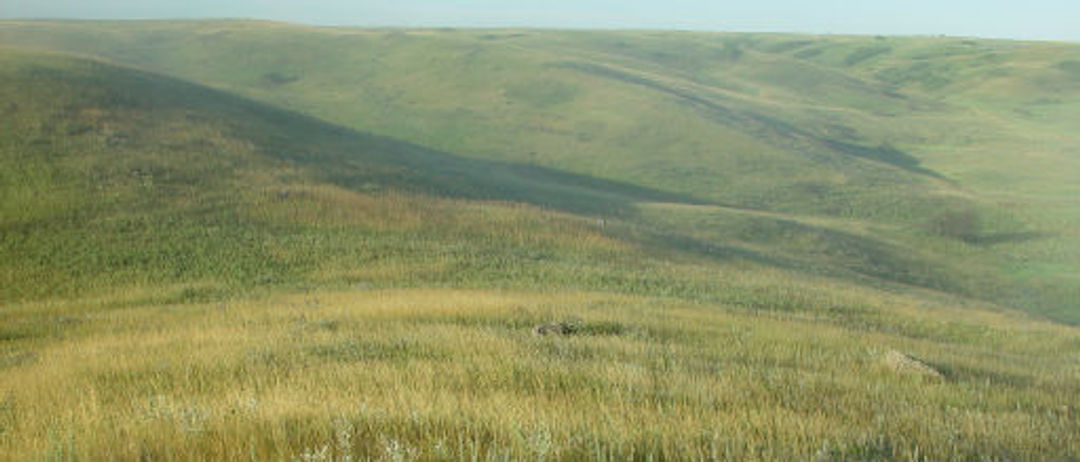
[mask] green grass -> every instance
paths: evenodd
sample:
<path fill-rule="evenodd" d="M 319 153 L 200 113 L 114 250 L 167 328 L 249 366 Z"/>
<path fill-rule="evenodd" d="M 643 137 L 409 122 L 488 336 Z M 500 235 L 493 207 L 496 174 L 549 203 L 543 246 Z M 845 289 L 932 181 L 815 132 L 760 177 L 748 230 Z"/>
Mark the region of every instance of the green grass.
<path fill-rule="evenodd" d="M 651 32 L 330 29 L 257 22 L 5 22 L 0 33 L 0 459 L 247 459 L 260 460 L 539 459 L 1075 459 L 1078 335 L 1080 270 L 1076 94 L 1075 67 L 1080 51 L 1075 45 L 973 40 Z M 917 357 L 944 374 L 940 379 L 906 376 L 884 364 L 891 349 Z M 555 321 L 581 327 L 570 337 L 534 337 L 532 327 Z"/>
<path fill-rule="evenodd" d="M 1041 238 L 949 254 L 952 270 L 973 269 L 968 284 L 1004 288 L 1009 305 L 1075 322 L 1069 292 L 1050 288 L 1042 301 L 1013 276 L 1017 260 L 1040 259 L 1038 247 L 1076 248 L 1069 234 L 1080 218 L 1071 196 L 1080 165 L 1070 153 L 1080 144 L 1070 127 L 1077 115 L 1069 64 L 1080 54 L 1072 45 L 951 39 L 826 37 L 700 33 L 317 29 L 280 24 L 240 22 L 74 23 L 18 22 L 2 30 L 2 43 L 85 53 L 198 82 L 353 129 L 412 143 L 385 147 L 394 152 L 424 146 L 436 157 L 411 155 L 421 168 L 452 157 L 454 175 L 440 173 L 438 193 L 516 201 L 551 201 L 552 191 L 518 191 L 516 181 L 481 192 L 460 190 L 474 172 L 526 165 L 579 174 L 569 181 L 595 186 L 598 178 L 615 181 L 621 196 L 629 186 L 646 188 L 616 208 L 625 216 L 634 201 L 707 203 L 811 217 L 832 217 L 874 223 L 869 238 L 890 243 L 899 227 L 909 250 L 956 248 L 937 237 L 1000 243 L 1002 236 L 1037 236 Z M 956 235 L 935 236 L 941 221 L 957 210 L 976 210 L 980 228 Z M 585 200 L 569 206 L 581 189 L 564 193 L 559 208 L 592 214 L 613 209 L 609 203 Z M 971 289 L 963 293 L 1001 302 L 1002 293 Z M 1077 273 L 1077 259 L 1054 256 L 1054 263 Z M 362 181 L 376 185 L 387 172 L 375 172 Z M 344 181 L 358 181 L 354 169 Z"/>

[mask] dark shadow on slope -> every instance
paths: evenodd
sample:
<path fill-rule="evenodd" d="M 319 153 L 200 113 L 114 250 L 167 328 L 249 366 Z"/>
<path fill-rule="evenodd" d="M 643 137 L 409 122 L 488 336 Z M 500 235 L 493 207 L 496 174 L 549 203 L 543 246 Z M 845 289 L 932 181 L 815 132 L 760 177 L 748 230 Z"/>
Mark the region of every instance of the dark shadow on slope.
<path fill-rule="evenodd" d="M 249 141 L 267 158 L 291 162 L 304 168 L 318 179 L 351 189 L 368 192 L 375 190 L 405 190 L 451 198 L 519 202 L 581 214 L 624 216 L 633 213 L 633 202 L 653 202 L 706 203 L 688 196 L 537 166 L 470 158 L 427 148 L 400 140 L 352 130 L 309 116 L 169 77 L 94 61 L 71 59 L 87 68 L 76 72 L 44 65 L 31 66 L 20 71 L 27 79 L 49 79 L 96 92 L 92 99 L 101 107 L 128 107 L 151 111 L 163 109 L 188 111 L 190 117 L 221 126 L 240 140 Z"/>
<path fill-rule="evenodd" d="M 287 133 L 275 134 L 275 140 L 263 149 L 265 154 L 309 167 L 322 179 L 346 188 L 364 191 L 388 189 L 400 189 L 438 196 L 464 199 L 520 202 L 580 214 L 615 216 L 626 216 L 633 213 L 635 202 L 669 202 L 702 204 L 706 203 L 692 197 L 589 176 L 532 165 L 470 158 L 424 147 L 392 138 L 365 133 L 334 125 L 296 113 L 282 113 L 279 109 L 248 101 L 256 113 L 271 120 L 274 126 L 288 126 Z M 253 136 L 265 128 L 250 125 L 239 130 L 254 130 Z"/>
<path fill-rule="evenodd" d="M 91 61 L 83 61 L 90 70 L 81 74 L 40 65 L 26 70 L 27 78 L 56 80 L 85 89 L 104 89 L 93 97 L 103 106 L 140 108 L 151 112 L 157 109 L 179 109 L 196 118 L 225 127 L 238 139 L 252 142 L 264 156 L 298 166 L 318 179 L 355 191 L 406 190 L 442 197 L 519 202 L 580 214 L 629 217 L 635 214 L 634 202 L 656 202 L 713 205 L 687 196 L 535 166 L 468 158 L 381 136 L 358 132 L 305 115 L 172 78 Z M 876 278 L 928 287 L 944 279 L 938 275 L 911 274 L 912 263 L 900 251 L 886 250 L 878 242 L 786 221 L 781 227 L 796 234 L 813 235 L 820 244 L 822 259 L 796 258 L 781 252 L 761 253 L 744 248 L 701 241 L 678 233 L 660 229 L 627 238 L 662 248 L 698 254 L 719 259 L 745 259 L 766 265 L 831 274 L 836 268 Z M 708 100 L 688 94 L 682 97 L 727 117 L 738 117 Z M 770 243 L 760 235 L 752 241 Z"/>
<path fill-rule="evenodd" d="M 1009 233 L 1000 233 L 981 235 L 974 237 L 968 242 L 979 245 L 993 245 L 1013 243 L 1021 243 L 1052 238 L 1058 234 L 1042 232 L 1011 232 Z"/>
<path fill-rule="evenodd" d="M 234 128 L 246 139 L 266 139 L 264 154 L 311 167 L 325 180 L 350 189 L 367 191 L 373 187 L 400 188 L 444 197 L 521 202 L 575 213 L 626 217 L 634 214 L 633 202 L 659 202 L 704 205 L 720 205 L 677 194 L 537 166 L 467 158 L 390 138 L 356 131 L 307 116 L 219 92 L 215 97 L 257 118 L 235 118 L 246 122 Z M 800 255 L 796 252 L 763 252 L 735 245 L 721 244 L 659 229 L 622 237 L 656 248 L 683 252 L 719 261 L 740 259 L 768 266 L 863 282 L 878 281 L 948 291 L 961 290 L 950 276 L 909 255 L 902 249 L 865 237 L 785 220 L 775 220 L 792 233 L 812 236 L 819 245 L 816 254 Z M 765 126 L 762 115 L 739 116 L 713 102 L 688 93 L 675 92 L 681 97 L 733 120 L 755 120 Z M 781 121 L 769 119 L 777 131 L 787 130 L 795 136 L 811 136 Z M 914 162 L 898 156 L 895 162 Z"/>
<path fill-rule="evenodd" d="M 732 230 L 721 228 L 712 230 L 718 238 L 690 236 L 672 230 L 653 228 L 632 237 L 652 248 L 663 248 L 719 261 L 739 259 L 773 267 L 782 268 L 889 290 L 911 287 L 933 290 L 1018 309 L 1052 321 L 1073 325 L 1080 325 L 1080 318 L 1074 309 L 1080 292 L 1067 283 L 1059 281 L 1037 286 L 979 272 L 970 272 L 964 267 L 955 265 L 943 256 L 921 255 L 913 250 L 867 236 L 787 220 L 759 217 L 755 226 Z M 1025 232 L 986 235 L 974 239 L 971 244 L 992 245 L 1048 238 L 1054 235 Z M 801 242 L 798 248 L 785 248 L 789 241 Z M 751 242 L 753 247 L 743 247 L 738 241 Z"/>
<path fill-rule="evenodd" d="M 665 248 L 717 260 L 740 259 L 768 266 L 790 269 L 812 274 L 865 283 L 878 281 L 962 294 L 964 290 L 951 269 L 919 258 L 906 249 L 868 237 L 788 220 L 759 217 L 755 225 L 742 231 L 732 230 L 718 230 L 725 238 L 744 239 L 758 247 L 772 249 L 767 252 L 725 243 L 715 242 L 706 237 L 694 237 L 666 230 L 652 229 L 637 238 L 652 247 Z M 809 248 L 790 249 L 786 247 L 791 240 L 813 243 Z"/>
<path fill-rule="evenodd" d="M 559 67 L 601 77 L 641 86 L 674 96 L 685 101 L 714 111 L 723 116 L 722 120 L 729 122 L 734 122 L 738 121 L 736 114 L 724 107 L 710 100 L 683 89 L 675 88 L 635 74 L 606 66 L 597 64 L 577 62 L 560 63 Z"/>
<path fill-rule="evenodd" d="M 920 166 L 920 160 L 888 144 L 884 144 L 874 147 L 833 140 L 822 140 L 825 144 L 837 152 L 851 156 L 891 165 L 913 173 L 930 176 L 945 181 L 951 181 L 942 175 L 932 170 L 927 169 Z"/>
<path fill-rule="evenodd" d="M 299 114 L 174 79 L 86 60 L 71 60 L 81 63 L 82 71 L 40 65 L 14 71 L 24 83 L 48 78 L 75 90 L 74 102 L 55 108 L 67 114 L 85 107 L 146 109 L 144 115 L 156 115 L 155 109 L 176 109 L 234 133 L 239 141 L 251 141 L 266 157 L 301 166 L 315 177 L 359 191 L 369 191 L 371 186 L 406 189 L 446 197 L 524 202 L 582 214 L 632 215 L 635 201 L 701 203 L 691 198 L 627 184 L 533 166 L 469 159 L 389 138 L 360 133 Z M 183 224 L 184 217 L 166 217 L 162 224 L 140 228 L 146 241 L 122 246 L 133 251 L 100 252 L 114 236 L 125 235 L 128 222 L 118 222 L 112 233 L 97 233 L 102 242 L 88 241 L 85 236 L 59 229 L 44 238 L 55 251 L 37 270 L 63 284 L 84 274 L 161 266 L 177 272 L 171 276 L 157 276 L 165 279 L 193 273 L 201 278 L 230 278 L 243 284 L 274 284 L 291 278 L 290 262 L 274 259 L 253 236 L 271 236 L 270 231 L 224 226 L 228 236 L 208 240 L 201 226 L 173 226 L 174 221 Z M 625 236 L 629 240 L 718 260 L 743 259 L 767 265 L 854 280 L 874 279 L 949 290 L 954 280 L 962 282 L 964 275 L 939 279 L 933 271 L 948 275 L 944 268 L 927 271 L 924 262 L 904 253 L 905 249 L 886 246 L 864 237 L 825 236 L 824 255 L 851 255 L 833 260 L 799 252 L 763 252 L 688 236 L 677 230 L 654 229 Z M 1040 290 L 1022 294 L 1017 286 L 1013 293 L 988 291 L 972 295 L 993 301 L 999 293 L 1013 300 L 1043 303 Z M 8 234 L 21 240 L 44 233 L 41 227 L 27 226 Z M 228 265 L 198 267 L 220 255 L 230 255 Z M 1070 307 L 1076 298 L 1063 291 L 1059 307 Z M 180 300 L 197 299 L 206 294 L 181 292 Z M 165 253 L 145 249 L 159 249 L 163 240 L 173 246 Z M 14 291 L 16 298 L 52 292 L 25 292 Z M 230 154 L 207 151 L 205 159 Z M 76 268 L 72 277 L 56 268 Z M 63 226 L 82 226 L 82 222 L 73 219 Z M 812 229 L 797 230 L 800 234 L 816 232 Z M 50 240 L 63 237 L 60 246 Z M 703 99 L 700 104 L 715 104 Z"/>
<path fill-rule="evenodd" d="M 810 154 L 820 150 L 831 152 L 849 157 L 855 157 L 903 169 L 909 172 L 948 181 L 943 175 L 920 166 L 920 160 L 889 145 L 869 146 L 840 141 L 816 134 L 774 117 L 751 111 L 731 109 L 692 91 L 675 87 L 629 72 L 598 64 L 575 62 L 567 62 L 559 65 L 563 68 L 644 87 L 673 96 L 706 113 L 706 117 L 721 124 L 732 126 L 758 135 L 761 139 L 772 144 Z"/>

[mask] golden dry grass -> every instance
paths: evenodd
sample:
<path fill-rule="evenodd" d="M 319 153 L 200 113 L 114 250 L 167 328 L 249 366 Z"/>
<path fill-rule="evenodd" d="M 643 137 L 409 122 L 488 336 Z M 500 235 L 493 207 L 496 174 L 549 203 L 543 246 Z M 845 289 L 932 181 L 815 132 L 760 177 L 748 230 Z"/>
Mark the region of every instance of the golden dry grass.
<path fill-rule="evenodd" d="M 1077 330 L 999 313 L 972 312 L 971 316 L 938 316 L 940 307 L 899 307 L 909 300 L 884 298 L 868 310 L 897 309 L 891 325 L 899 330 L 949 325 L 952 333 L 920 338 L 887 333 L 888 329 L 859 331 L 830 325 L 826 317 L 765 315 L 667 299 L 629 297 L 595 293 L 541 293 L 418 289 L 387 291 L 314 292 L 210 304 L 118 308 L 126 295 L 98 302 L 62 302 L 8 307 L 3 315 L 10 332 L 37 332 L 5 341 L 0 378 L 0 455 L 9 460 L 449 460 L 694 459 L 698 460 L 859 459 L 1073 458 L 1080 436 L 1075 404 L 1080 398 Z M 893 348 L 917 356 L 945 373 L 943 380 L 894 373 L 882 360 Z M 530 328 L 554 320 L 570 320 L 580 326 L 579 335 L 539 337 Z"/>

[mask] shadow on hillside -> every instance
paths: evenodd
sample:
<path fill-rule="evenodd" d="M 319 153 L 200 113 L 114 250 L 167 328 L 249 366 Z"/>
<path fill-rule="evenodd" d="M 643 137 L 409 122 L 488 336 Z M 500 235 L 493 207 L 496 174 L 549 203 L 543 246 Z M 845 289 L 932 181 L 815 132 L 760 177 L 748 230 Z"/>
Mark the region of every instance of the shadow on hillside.
<path fill-rule="evenodd" d="M 627 217 L 636 216 L 635 202 L 719 205 L 688 196 L 538 166 L 469 158 L 339 126 L 310 116 L 172 78 L 99 64 L 105 84 L 114 92 L 107 97 L 117 104 L 151 108 L 180 108 L 198 116 L 212 116 L 238 139 L 252 142 L 262 155 L 302 167 L 316 178 L 354 191 L 405 190 L 443 197 L 525 203 L 578 214 Z M 693 238 L 676 229 L 658 229 L 634 236 L 623 236 L 659 248 L 722 260 L 741 259 L 771 266 L 849 278 L 855 275 L 925 287 L 942 288 L 942 274 L 924 274 L 897 249 L 884 249 L 877 241 L 787 222 L 786 230 L 818 239 L 822 261 L 778 253 L 769 253 Z M 701 105 L 715 105 L 707 100 L 694 100 Z"/>
<path fill-rule="evenodd" d="M 701 205 L 722 205 L 679 194 L 532 165 L 468 158 L 391 138 L 357 131 L 302 114 L 218 92 L 217 98 L 254 117 L 234 117 L 242 122 L 234 128 L 243 139 L 266 140 L 261 148 L 266 155 L 310 167 L 321 179 L 349 189 L 361 191 L 383 188 L 404 189 L 443 197 L 520 202 L 579 214 L 630 217 L 636 215 L 636 201 Z M 719 261 L 742 260 L 768 266 L 851 280 L 875 280 L 940 290 L 954 290 L 954 282 L 943 272 L 935 271 L 904 254 L 903 250 L 860 236 L 782 220 L 785 231 L 813 237 L 819 242 L 818 256 L 804 259 L 784 252 L 763 252 L 736 245 L 693 238 L 676 229 L 655 229 L 621 237 L 660 249 L 691 254 Z M 648 224 L 639 222 L 638 227 L 651 228 Z"/>
<path fill-rule="evenodd" d="M 157 117 L 157 109 L 181 113 L 219 126 L 242 142 L 249 142 L 268 159 L 283 161 L 316 178 L 359 191 L 397 188 L 446 197 L 521 202 L 580 214 L 634 216 L 636 202 L 659 202 L 707 205 L 692 197 L 535 166 L 467 158 L 397 140 L 347 129 L 315 118 L 175 79 L 87 60 L 77 60 L 78 66 L 52 57 L 11 71 L 27 81 L 56 80 L 75 102 L 42 114 L 62 118 L 83 108 L 135 108 L 140 116 Z M 791 236 L 809 239 L 811 253 L 776 246 L 760 252 L 762 236 L 754 235 L 754 245 L 733 244 L 719 233 L 715 239 L 697 239 L 679 224 L 668 228 L 632 222 L 622 237 L 662 251 L 667 250 L 718 260 L 742 259 L 766 265 L 853 280 L 873 279 L 951 291 L 990 301 L 1003 301 L 1062 319 L 1076 319 L 1070 308 L 1077 296 L 1069 285 L 1049 290 L 1017 284 L 1001 288 L 997 281 L 982 282 L 975 290 L 969 289 L 972 276 L 937 267 L 900 247 L 890 246 L 871 238 L 791 223 L 782 223 L 774 235 L 774 242 L 789 240 Z M 145 230 L 166 233 L 144 242 L 134 242 L 132 252 L 113 246 L 113 233 L 101 233 L 110 243 L 97 246 L 98 241 L 81 242 L 83 236 L 60 228 L 46 240 L 62 236 L 61 254 L 74 256 L 46 268 L 60 280 L 80 282 L 79 275 L 138 267 L 151 269 L 161 265 L 173 274 L 155 273 L 164 280 L 187 274 L 230 278 L 237 283 L 271 284 L 279 274 L 291 274 L 287 262 L 269 256 L 243 228 L 232 229 L 227 237 L 207 240 L 203 229 L 169 224 Z M 1031 233 L 987 235 L 982 244 L 1015 242 L 1046 237 Z M 223 270 L 205 263 L 227 248 L 229 257 L 239 261 Z M 163 258 L 155 258 L 160 240 L 176 246 Z M 142 225 L 123 219 L 116 224 L 123 234 Z M 44 228 L 27 226 L 20 236 L 40 235 Z M 198 300 L 200 293 L 185 293 L 180 301 Z M 19 289 L 0 292 L 0 296 L 23 296 Z M 57 289 L 40 284 L 41 295 Z M 70 263 L 75 271 L 54 271 Z M 205 159 L 224 154 L 207 150 Z M 620 233 L 615 225 L 606 232 Z"/>
<path fill-rule="evenodd" d="M 1009 233 L 999 233 L 975 236 L 969 242 L 980 245 L 993 245 L 1015 243 L 1021 243 L 1033 241 L 1049 239 L 1057 236 L 1058 234 L 1042 232 L 1013 232 Z"/>
<path fill-rule="evenodd" d="M 518 202 L 580 214 L 611 216 L 626 216 L 634 213 L 635 202 L 670 202 L 690 204 L 713 204 L 690 196 L 533 165 L 472 158 L 428 148 L 396 139 L 353 130 L 300 114 L 287 112 L 260 103 L 244 101 L 273 127 L 285 127 L 274 132 L 272 142 L 264 147 L 264 154 L 310 167 L 321 179 L 349 189 L 364 191 L 388 189 L 402 189 L 436 196 L 462 199 Z M 239 129 L 255 136 L 269 127 L 250 124 Z"/>
<path fill-rule="evenodd" d="M 822 140 L 823 143 L 835 151 L 846 155 L 888 164 L 913 173 L 929 176 L 946 181 L 951 181 L 939 173 L 921 166 L 921 161 L 915 157 L 887 144 L 876 146 L 868 146 L 832 140 Z"/>
<path fill-rule="evenodd" d="M 781 143 L 787 148 L 794 148 L 800 151 L 815 150 L 830 152 L 848 157 L 855 157 L 900 168 L 909 172 L 948 181 L 943 175 L 921 166 L 919 159 L 889 145 L 869 146 L 839 141 L 817 134 L 771 116 L 753 111 L 737 110 L 724 106 L 698 91 L 677 87 L 626 71 L 598 64 L 575 62 L 564 62 L 558 67 L 643 87 L 669 95 L 706 113 L 706 117 L 718 123 L 731 126 L 760 135 L 762 139 L 774 144 Z"/>
<path fill-rule="evenodd" d="M 726 237 L 716 240 L 706 237 L 694 237 L 682 234 L 675 230 L 654 229 L 637 238 L 651 246 L 680 251 L 717 260 L 739 259 L 773 267 L 797 270 L 806 273 L 865 283 L 874 280 L 954 293 L 963 289 L 948 268 L 921 259 L 906 249 L 873 238 L 819 226 L 810 225 L 790 220 L 758 217 L 759 226 L 752 231 L 717 228 L 719 235 L 735 237 L 736 241 L 748 232 L 754 235 L 746 237 L 755 240 L 755 247 L 765 247 L 773 251 L 764 251 L 730 244 Z M 794 249 L 787 246 L 786 241 L 791 240 L 791 236 L 799 236 L 800 244 L 809 248 Z"/>
<path fill-rule="evenodd" d="M 103 98 L 107 104 L 148 109 L 166 108 L 187 110 L 195 117 L 210 117 L 239 139 L 251 142 L 264 156 L 295 163 L 322 180 L 346 188 L 366 192 L 398 189 L 451 198 L 519 202 L 580 214 L 611 216 L 626 216 L 634 213 L 633 203 L 646 201 L 720 205 L 684 195 L 532 165 L 472 158 L 428 148 L 396 139 L 353 130 L 310 116 L 166 76 L 89 61 L 93 72 L 88 75 L 110 90 Z M 36 77 L 65 78 L 65 71 L 38 67 Z"/>

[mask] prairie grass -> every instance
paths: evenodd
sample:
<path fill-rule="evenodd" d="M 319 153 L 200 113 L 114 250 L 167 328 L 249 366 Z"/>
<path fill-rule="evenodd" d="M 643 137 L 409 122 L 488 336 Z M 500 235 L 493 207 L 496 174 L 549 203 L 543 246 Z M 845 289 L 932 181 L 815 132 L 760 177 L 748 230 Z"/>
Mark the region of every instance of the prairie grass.
<path fill-rule="evenodd" d="M 193 460 L 304 460 L 305 455 L 330 460 L 619 460 L 932 459 L 936 460 L 1062 458 L 1076 456 L 1080 363 L 1075 329 L 976 310 L 953 317 L 942 307 L 913 308 L 904 297 L 878 300 L 889 324 L 878 329 L 852 330 L 809 318 L 781 317 L 671 299 L 578 292 L 550 293 L 414 289 L 270 294 L 260 299 L 129 308 L 99 308 L 75 302 L 27 305 L 4 311 L 4 324 L 26 335 L 6 340 L 4 372 L 0 377 L 0 454 L 11 460 Z M 941 380 L 907 375 L 889 370 L 884 356 L 894 348 L 920 358 L 945 374 Z M 584 327 L 575 336 L 533 335 L 532 326 L 568 318 Z M 897 334 L 890 327 L 949 323 L 953 330 L 919 338 Z M 804 311 L 818 311 L 812 300 Z"/>
<path fill-rule="evenodd" d="M 1076 137 L 1075 46 L 987 41 L 644 32 L 381 30 L 330 29 L 250 22 L 65 23 L 8 20 L 1 29 L 0 86 L 0 460 L 958 460 L 1077 459 L 1080 445 L 1080 330 L 1045 320 L 1080 323 Z M 939 373 L 907 374 L 889 365 L 909 356 Z M 571 325 L 556 335 L 535 335 L 536 325 Z"/>
<path fill-rule="evenodd" d="M 124 162 L 116 170 L 79 158 L 100 174 L 142 172 L 137 181 L 90 195 L 71 187 L 72 173 L 48 163 L 20 162 L 0 167 L 1 180 L 23 187 L 5 189 L 0 211 L 18 219 L 58 217 L 96 203 L 122 204 L 157 187 L 184 194 L 189 205 L 208 200 L 197 189 L 217 191 L 208 208 L 237 185 L 267 192 L 263 198 L 242 195 L 248 207 L 236 213 L 277 223 L 298 221 L 358 223 L 369 208 L 376 194 L 423 193 L 406 201 L 413 206 L 435 197 L 526 204 L 587 217 L 617 216 L 645 229 L 629 233 L 675 250 L 708 246 L 767 254 L 782 266 L 813 259 L 812 271 L 918 285 L 998 302 L 1065 322 L 1080 322 L 1073 301 L 1079 267 L 1075 234 L 1080 218 L 1076 202 L 1078 94 L 1074 71 L 1080 49 L 1071 44 L 947 38 L 802 36 L 777 34 L 483 30 L 363 30 L 238 21 L 151 22 L 147 23 L 8 21 L 0 31 L 0 43 L 23 60 L 5 60 L 8 69 L 53 67 L 26 83 L 26 73 L 10 72 L 3 96 L 19 108 L 4 108 L 5 132 L 29 134 L 3 140 L 23 152 L 91 150 L 87 142 L 104 143 Z M 818 227 L 777 226 L 773 216 L 758 215 L 739 226 L 740 239 L 704 229 L 716 220 L 716 208 L 676 214 L 637 209 L 638 202 L 728 206 L 735 211 L 765 212 Z M 301 280 L 311 269 L 279 270 L 242 271 L 244 280 Z M 43 58 L 41 49 L 70 53 L 157 73 L 149 74 L 102 64 L 61 64 L 70 57 Z M 312 190 L 275 204 L 269 199 L 297 188 Z M 397 224 L 406 227 L 420 217 L 409 211 Z M 683 233 L 680 219 L 695 223 L 693 237 Z M 972 218 L 962 227 L 940 225 L 964 216 Z M 200 184 L 191 178 L 226 180 L 225 184 Z M 763 241 L 745 230 L 766 229 Z M 55 137 L 65 140 L 56 146 L 41 145 Z M 851 256 L 870 247 L 869 258 Z"/>

